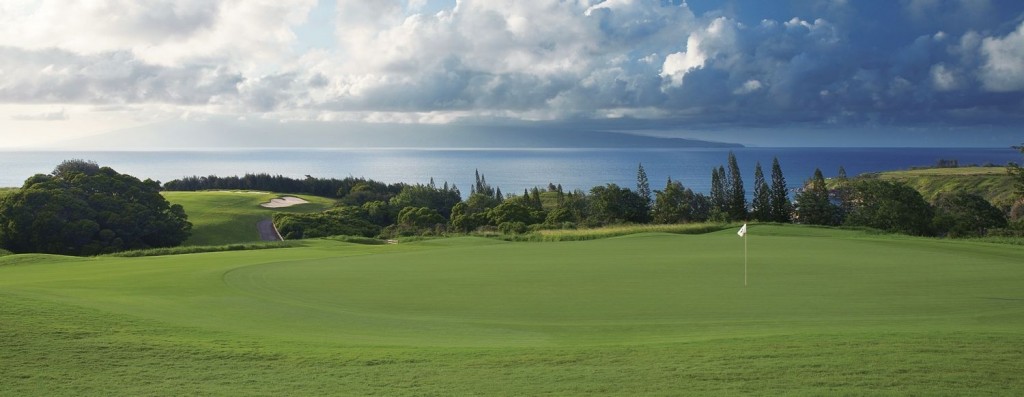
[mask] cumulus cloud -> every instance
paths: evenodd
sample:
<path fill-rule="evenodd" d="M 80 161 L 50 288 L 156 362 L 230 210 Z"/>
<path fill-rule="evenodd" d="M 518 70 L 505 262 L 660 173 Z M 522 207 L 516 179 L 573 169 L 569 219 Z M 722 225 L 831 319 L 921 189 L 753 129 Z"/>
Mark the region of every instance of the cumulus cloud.
<path fill-rule="evenodd" d="M 78 103 L 112 106 L 154 104 L 184 106 L 191 110 L 298 119 L 445 122 L 467 118 L 505 118 L 535 120 L 651 119 L 679 125 L 732 122 L 763 124 L 791 122 L 864 123 L 954 119 L 975 115 L 1010 118 L 1024 110 L 1024 24 L 1006 22 L 1020 7 L 985 1 L 913 0 L 868 5 L 856 2 L 814 2 L 797 16 L 746 18 L 722 9 L 696 13 L 683 1 L 611 0 L 526 0 L 510 2 L 462 0 L 437 12 L 421 13 L 429 5 L 421 0 L 338 0 L 334 8 L 335 47 L 296 53 L 294 28 L 306 21 L 317 1 L 184 0 L 67 2 L 46 0 L 3 2 L 0 7 L 0 102 L 51 104 Z M 937 15 L 954 10 L 965 17 L 954 21 Z"/>
<path fill-rule="evenodd" d="M 145 62 L 173 66 L 199 61 L 248 66 L 252 63 L 278 59 L 295 38 L 290 27 L 304 20 L 316 0 L 224 0 L 220 1 L 198 0 L 158 0 L 142 2 L 127 0 L 66 1 L 60 0 L 13 0 L 0 4 L 0 45 L 36 50 L 55 48 L 75 53 L 88 54 L 128 51 Z"/>
<path fill-rule="evenodd" d="M 1015 31 L 1004 37 L 989 37 L 984 39 L 981 45 L 981 52 L 986 61 L 981 70 L 981 78 L 986 89 L 999 92 L 1024 90 L 1024 22 L 1022 22 Z"/>
<path fill-rule="evenodd" d="M 224 98 L 234 97 L 237 84 L 244 79 L 239 74 L 218 66 L 193 65 L 180 67 L 168 67 L 144 63 L 135 58 L 132 53 L 124 51 L 83 55 L 55 49 L 35 51 L 8 47 L 0 47 L 0 70 L 4 71 L 4 78 L 0 83 L 0 101 L 11 103 L 75 103 L 118 104 L 142 102 L 171 103 L 187 105 L 210 104 Z"/>

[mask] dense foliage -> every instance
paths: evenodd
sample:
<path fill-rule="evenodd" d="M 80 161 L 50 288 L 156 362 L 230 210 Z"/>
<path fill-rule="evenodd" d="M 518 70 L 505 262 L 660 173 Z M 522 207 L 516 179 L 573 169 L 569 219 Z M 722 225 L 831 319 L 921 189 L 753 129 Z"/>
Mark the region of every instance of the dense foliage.
<path fill-rule="evenodd" d="M 1013 177 L 1016 195 L 1016 199 L 1013 203 L 1011 209 L 1010 219 L 1018 223 L 1017 227 L 1020 229 L 1024 229 L 1024 167 L 1015 163 L 1010 163 L 1007 169 L 1008 173 Z M 1024 143 L 1020 146 L 1014 147 L 1024 154 Z"/>
<path fill-rule="evenodd" d="M 70 160 L 58 165 L 50 175 L 38 174 L 26 180 L 21 189 L 0 199 L 0 246 L 15 253 L 34 252 L 73 255 L 93 255 L 129 250 L 177 246 L 188 238 L 191 226 L 181 206 L 169 204 L 160 193 L 160 183 L 151 180 L 141 181 L 133 176 L 121 174 L 108 167 L 101 167 L 92 161 Z"/>
<path fill-rule="evenodd" d="M 468 198 L 462 201 L 458 189 L 447 184 L 406 185 L 396 194 L 388 194 L 388 186 L 370 181 L 360 181 L 339 201 L 350 208 L 348 214 L 360 219 L 357 230 L 349 230 L 350 234 L 369 235 L 375 229 L 364 226 L 375 225 L 383 237 L 482 231 L 516 234 L 539 229 L 558 229 L 646 223 L 671 224 L 713 221 L 795 222 L 821 225 L 867 227 L 898 233 L 960 237 L 986 235 L 989 230 L 1007 227 L 1005 215 L 982 198 L 959 195 L 946 195 L 933 204 L 926 201 L 915 189 L 900 183 L 861 178 L 847 179 L 845 171 L 841 166 L 837 177 L 827 181 L 820 169 L 798 190 L 794 201 L 790 201 L 788 188 L 777 157 L 773 160 L 769 182 L 760 164 L 755 164 L 752 203 L 747 201 L 739 166 L 734 155 L 729 153 L 726 165 L 712 168 L 710 196 L 698 193 L 669 178 L 662 190 L 651 191 L 643 164 L 638 165 L 636 191 L 610 183 L 586 191 L 564 192 L 560 185 L 549 184 L 547 189 L 525 189 L 521 195 L 502 195 L 500 189 L 490 185 L 478 170 Z M 321 228 L 312 234 L 302 232 L 302 227 L 313 227 L 311 223 L 297 222 L 298 216 L 279 216 L 276 220 L 287 223 L 279 226 L 290 236 L 322 235 L 327 229 Z"/>
<path fill-rule="evenodd" d="M 192 176 L 170 181 L 163 184 L 163 189 L 171 191 L 231 190 L 256 190 L 282 193 L 307 194 L 332 198 L 343 198 L 352 194 L 348 199 L 353 204 L 358 204 L 373 199 L 387 199 L 401 191 L 404 185 L 400 184 L 387 185 L 380 182 L 359 178 L 349 177 L 344 179 L 324 178 L 315 178 L 307 175 L 305 179 L 296 179 L 283 176 L 261 173 L 227 177 L 211 176 Z"/>
<path fill-rule="evenodd" d="M 295 213 L 276 213 L 273 220 L 280 234 L 286 239 L 296 239 L 322 237 L 342 235 L 373 237 L 380 233 L 381 228 L 367 220 L 368 214 L 359 207 L 342 206 L 318 213 L 307 214 Z"/>
<path fill-rule="evenodd" d="M 933 223 L 934 230 L 943 231 L 950 237 L 976 237 L 985 236 L 990 229 L 1007 227 L 1007 221 L 1002 211 L 995 207 L 979 195 L 962 192 L 941 194 L 935 203 L 935 215 Z"/>
<path fill-rule="evenodd" d="M 778 159 L 773 159 L 769 184 L 760 163 L 754 164 L 753 201 L 748 203 L 737 159 L 730 151 L 726 165 L 712 168 L 710 195 L 699 194 L 668 177 L 664 189 L 652 191 L 643 164 L 638 165 L 636 191 L 613 184 L 568 192 L 551 182 L 546 189 L 525 189 L 521 195 L 504 194 L 477 171 L 470 195 L 464 201 L 458 187 L 447 184 L 388 184 L 363 178 L 329 179 L 297 179 L 253 173 L 240 177 L 192 177 L 166 183 L 168 190 L 249 189 L 312 194 L 337 198 L 337 207 L 317 214 L 279 213 L 272 219 L 283 237 L 293 239 L 339 235 L 385 237 L 475 232 L 518 234 L 534 230 L 656 223 L 669 224 L 700 222 L 754 221 L 868 227 L 896 233 L 958 237 L 1019 234 L 1020 222 L 1012 223 L 1022 206 L 996 208 L 984 197 L 963 193 L 940 194 L 928 201 L 910 185 L 869 177 L 848 178 L 841 166 L 837 177 L 827 180 L 819 169 L 797 192 L 792 202 Z M 15 252 L 39 252 L 86 255 L 178 245 L 188 237 L 190 226 L 180 205 L 171 206 L 159 193 L 159 182 L 139 180 L 87 161 L 74 160 L 62 163 L 50 174 L 30 177 L 21 189 L 5 191 L 0 197 L 0 248 Z M 1016 178 L 1020 195 L 1020 204 L 1024 205 L 1024 170 L 1012 163 L 1007 171 Z"/>
<path fill-rule="evenodd" d="M 914 235 L 930 235 L 934 211 L 917 190 L 903 184 L 877 180 L 864 180 L 853 183 L 852 206 L 845 223 L 852 226 L 864 226 L 892 232 Z"/>
<path fill-rule="evenodd" d="M 814 175 L 805 188 L 800 191 L 795 197 L 796 203 L 795 211 L 797 215 L 796 221 L 803 224 L 820 225 L 835 225 L 839 224 L 837 217 L 837 206 L 831 202 L 829 191 L 826 186 L 824 177 L 820 169 L 815 169 Z"/>

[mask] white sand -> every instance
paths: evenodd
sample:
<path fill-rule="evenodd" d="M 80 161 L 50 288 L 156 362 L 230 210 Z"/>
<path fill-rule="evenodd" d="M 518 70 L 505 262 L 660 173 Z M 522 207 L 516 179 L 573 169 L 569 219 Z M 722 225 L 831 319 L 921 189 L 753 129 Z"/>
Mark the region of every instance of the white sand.
<path fill-rule="evenodd" d="M 287 197 L 282 197 L 273 199 L 266 203 L 259 204 L 263 207 L 270 208 L 281 208 L 288 207 L 299 204 L 304 204 L 309 202 L 305 200 L 297 197 L 285 196 Z"/>

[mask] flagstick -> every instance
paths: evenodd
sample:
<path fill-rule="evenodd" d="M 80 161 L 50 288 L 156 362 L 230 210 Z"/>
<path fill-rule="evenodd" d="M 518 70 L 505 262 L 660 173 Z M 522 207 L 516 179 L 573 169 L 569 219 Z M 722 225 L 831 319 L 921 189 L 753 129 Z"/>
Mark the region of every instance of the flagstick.
<path fill-rule="evenodd" d="M 744 285 L 746 288 L 747 284 L 747 238 L 745 233 L 743 237 L 744 241 Z"/>

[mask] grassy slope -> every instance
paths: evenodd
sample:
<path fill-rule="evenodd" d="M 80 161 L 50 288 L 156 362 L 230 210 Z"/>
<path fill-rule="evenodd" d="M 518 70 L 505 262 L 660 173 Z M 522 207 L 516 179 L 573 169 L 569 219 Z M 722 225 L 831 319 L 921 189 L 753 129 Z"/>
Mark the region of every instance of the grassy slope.
<path fill-rule="evenodd" d="M 878 178 L 885 180 L 893 180 L 903 182 L 917 189 L 926 200 L 933 201 L 939 193 L 954 191 L 966 191 L 981 195 L 997 206 L 1008 208 L 1013 202 L 1015 196 L 1012 178 L 1007 173 L 1005 167 L 961 167 L 959 168 L 939 168 L 903 171 L 892 171 L 879 173 Z"/>
<path fill-rule="evenodd" d="M 317 212 L 329 208 L 334 204 L 332 200 L 320 197 L 300 195 L 287 195 L 304 198 L 311 203 L 284 208 L 265 208 L 258 205 L 285 195 L 273 193 L 204 191 L 202 192 L 164 192 L 163 195 L 173 204 L 181 204 L 189 217 L 189 221 L 193 223 L 193 233 L 185 245 L 216 245 L 258 241 L 259 235 L 256 229 L 256 224 L 259 220 L 271 217 L 274 212 Z"/>
<path fill-rule="evenodd" d="M 16 394 L 293 394 L 415 395 L 482 394 L 835 394 L 1020 394 L 1024 389 L 1024 294 L 1024 253 L 1017 247 L 965 242 L 868 235 L 857 232 L 792 226 L 751 226 L 749 240 L 751 285 L 742 287 L 742 242 L 731 229 L 704 235 L 645 234 L 590 241 L 549 243 L 511 243 L 475 238 L 445 239 L 386 246 L 365 246 L 328 241 L 310 242 L 307 248 L 162 257 L 80 259 L 35 255 L 0 257 L 0 377 L 0 389 Z"/>

